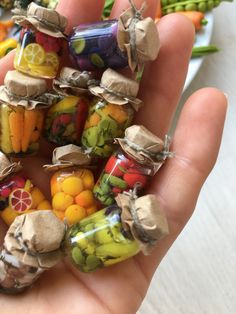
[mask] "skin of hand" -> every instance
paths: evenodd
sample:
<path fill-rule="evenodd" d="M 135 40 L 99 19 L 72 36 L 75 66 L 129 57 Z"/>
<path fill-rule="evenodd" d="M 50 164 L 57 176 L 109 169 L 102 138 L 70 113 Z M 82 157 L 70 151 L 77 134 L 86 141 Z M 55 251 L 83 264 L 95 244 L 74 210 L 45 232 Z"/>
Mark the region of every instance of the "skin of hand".
<path fill-rule="evenodd" d="M 122 263 L 88 274 L 81 273 L 66 261 L 61 262 L 58 266 L 49 271 L 44 273 L 32 288 L 22 294 L 13 296 L 7 295 L 0 295 L 0 305 L 1 313 L 22 314 L 71 313 L 101 314 L 110 313 L 129 314 L 136 313 L 144 298 L 155 270 L 185 225 L 192 214 L 202 185 L 215 164 L 221 140 L 227 105 L 227 100 L 223 93 L 213 88 L 204 88 L 194 93 L 187 101 L 182 110 L 173 139 L 171 150 L 175 152 L 175 158 L 169 159 L 156 176 L 148 192 L 155 193 L 159 199 L 167 216 L 171 234 L 160 243 L 149 257 L 140 254 Z M 194 29 L 190 22 L 184 17 L 177 14 L 171 14 L 162 18 L 157 26 L 159 31 L 161 43 L 161 49 L 157 60 L 146 66 L 141 85 L 139 97 L 144 100 L 145 106 L 138 114 L 135 122 L 142 124 L 158 135 L 163 138 L 169 128 L 182 91 L 194 40 Z M 75 26 L 81 23 L 99 21 L 105 1 L 83 0 L 60 0 L 57 10 L 69 18 L 68 32 Z M 24 161 L 25 171 L 41 189 L 46 191 L 45 187 L 49 179 L 41 169 L 41 165 L 51 161 L 47 156 L 50 149 L 45 145 L 40 157 L 33 157 Z M 5 58 L 0 60 L 0 81 L 1 85 L 7 71 L 12 69 L 14 53 L 10 53 Z M 111 14 L 112 18 L 117 17 L 129 5 L 127 0 L 116 0 Z M 156 11 L 157 1 L 147 0 L 147 9 L 144 14 L 154 17 Z M 2 222 L 0 230 L 2 240 L 6 229 Z M 135 0 L 135 4 L 140 7 L 142 0 Z"/>

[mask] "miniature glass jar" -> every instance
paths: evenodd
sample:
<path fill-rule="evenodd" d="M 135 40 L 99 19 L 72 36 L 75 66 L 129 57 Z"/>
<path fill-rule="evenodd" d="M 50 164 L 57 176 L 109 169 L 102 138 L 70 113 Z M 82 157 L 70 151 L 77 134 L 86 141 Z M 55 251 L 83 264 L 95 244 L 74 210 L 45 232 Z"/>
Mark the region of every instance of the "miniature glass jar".
<path fill-rule="evenodd" d="M 131 125 L 133 118 L 134 114 L 134 110 L 130 104 L 118 105 L 103 101 L 99 98 L 95 98 L 92 103 L 89 109 L 89 113 L 85 125 L 81 140 L 82 144 L 85 148 L 90 150 L 92 156 L 101 157 L 109 157 L 114 150 L 115 146 L 113 143 L 114 138 L 122 136 L 126 128 Z"/>
<path fill-rule="evenodd" d="M 27 7 L 27 16 L 15 16 L 13 17 L 16 23 L 23 26 L 21 33 L 14 60 L 14 65 L 15 69 L 32 76 L 51 79 L 56 77 L 60 62 L 60 57 L 62 52 L 63 42 L 62 38 L 64 37 L 63 32 L 66 25 L 66 18 L 58 14 L 56 11 L 47 9 L 37 5 L 33 2 Z"/>
<path fill-rule="evenodd" d="M 103 267 L 109 266 L 122 261 L 137 254 L 140 250 L 139 245 L 136 240 L 133 239 L 131 235 L 124 230 L 121 223 L 121 209 L 116 205 L 112 205 L 80 221 L 80 223 L 74 225 L 68 229 L 66 237 L 66 251 L 75 265 L 83 272 L 90 272 Z"/>
<path fill-rule="evenodd" d="M 84 24 L 79 26 L 75 28 L 69 39 L 69 47 L 72 55 L 80 70 L 86 70 L 91 71 L 99 69 L 110 68 L 116 69 L 126 67 L 128 63 L 127 55 L 122 52 L 119 48 L 117 40 L 118 20 L 107 20 L 99 22 L 90 24 Z"/>
<path fill-rule="evenodd" d="M 96 198 L 102 205 L 109 205 L 113 204 L 118 193 L 132 189 L 136 186 L 141 190 L 145 188 L 148 183 L 150 178 L 154 175 L 154 169 L 149 165 L 141 164 L 136 161 L 120 149 L 110 157 L 95 186 L 94 187 L 93 191 Z"/>
<path fill-rule="evenodd" d="M 79 144 L 80 142 L 85 123 L 88 113 L 89 101 L 86 97 L 74 96 L 66 96 L 66 97 L 51 107 L 47 113 L 45 125 L 44 130 L 44 135 L 49 141 L 54 143 L 58 145 L 73 144 Z"/>
<path fill-rule="evenodd" d="M 1 102 L 0 111 L 0 150 L 6 154 L 18 157 L 24 156 L 26 154 L 33 154 L 37 152 L 39 148 L 39 142 L 43 127 L 44 119 L 44 111 L 43 107 L 47 107 L 49 105 L 47 95 L 46 97 L 47 87 L 45 79 L 31 78 L 17 71 L 8 71 L 4 81 L 5 85 L 0 87 L 0 104 Z M 38 99 L 42 96 L 43 96 L 43 100 Z"/>
<path fill-rule="evenodd" d="M 23 214 L 32 212 L 36 210 L 42 210 L 51 209 L 51 205 L 37 186 L 34 185 L 30 179 L 20 172 L 12 174 L 8 177 L 0 182 L 0 215 L 4 222 L 9 226 L 14 220 L 17 216 Z"/>
<path fill-rule="evenodd" d="M 62 169 L 54 173 L 51 179 L 51 185 L 52 207 L 54 212 L 60 220 L 66 218 L 68 224 L 70 225 L 79 222 L 83 218 L 94 213 L 97 209 L 97 204 L 92 192 L 94 185 L 94 178 L 93 174 L 90 170 L 86 169 L 80 169 L 71 167 L 73 168 L 68 168 Z"/>

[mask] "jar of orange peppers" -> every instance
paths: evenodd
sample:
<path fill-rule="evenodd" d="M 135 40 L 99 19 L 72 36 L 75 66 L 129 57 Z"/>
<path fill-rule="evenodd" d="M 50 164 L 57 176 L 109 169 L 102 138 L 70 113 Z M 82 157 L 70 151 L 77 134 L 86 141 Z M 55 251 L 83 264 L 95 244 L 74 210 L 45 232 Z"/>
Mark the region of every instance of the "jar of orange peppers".
<path fill-rule="evenodd" d="M 107 69 L 103 74 L 100 85 L 89 85 L 90 92 L 95 96 L 90 105 L 88 117 L 86 121 L 84 130 L 82 134 L 81 142 L 83 147 L 88 151 L 89 151 L 92 157 L 109 157 L 116 147 L 113 142 L 115 137 L 123 137 L 125 129 L 131 125 L 135 110 L 138 110 L 142 104 L 142 101 L 136 98 L 139 88 L 139 83 L 122 75 L 111 69 Z"/>
<path fill-rule="evenodd" d="M 26 154 L 36 153 L 39 148 L 39 141 L 43 127 L 44 115 L 43 107 L 48 107 L 55 99 L 58 100 L 58 96 L 52 94 L 46 93 L 47 89 L 46 83 L 44 79 L 35 78 L 31 78 L 17 71 L 9 71 L 6 76 L 4 82 L 5 85 L 0 87 L 0 149 L 4 154 L 20 157 Z"/>
<path fill-rule="evenodd" d="M 47 139 L 49 141 L 59 146 L 69 144 L 80 144 L 81 136 L 88 113 L 91 97 L 89 97 L 88 84 L 92 77 L 90 72 L 81 72 L 72 68 L 65 67 L 61 70 L 59 78 L 53 81 L 53 87 L 55 91 L 63 97 L 60 101 L 55 104 L 48 110 L 44 130 L 44 135 Z"/>
<path fill-rule="evenodd" d="M 32 180 L 25 175 L 23 170 L 19 162 L 13 162 L 8 159 L 3 153 L 0 153 L 0 216 L 7 225 L 11 225 L 15 218 L 19 215 L 32 212 L 36 210 L 42 210 L 51 209 L 51 205 L 39 188 L 33 184 Z"/>
<path fill-rule="evenodd" d="M 53 152 L 52 165 L 44 165 L 44 169 L 53 173 L 51 180 L 52 209 L 56 216 L 62 220 L 66 219 L 67 223 L 71 225 L 80 221 L 80 220 L 93 213 L 97 210 L 97 204 L 92 192 L 94 185 L 94 177 L 93 172 L 88 168 L 91 160 L 89 156 L 79 147 L 72 144 L 56 148 Z"/>
<path fill-rule="evenodd" d="M 17 70 L 28 74 L 28 75 L 50 79 L 56 77 L 58 71 L 63 45 L 63 39 L 65 36 L 63 33 L 67 24 L 67 19 L 54 10 L 41 7 L 32 2 L 28 7 L 26 14 L 22 14 L 21 10 L 15 9 L 13 19 L 15 23 L 23 27 L 20 34 L 19 42 L 17 47 L 14 61 L 14 65 Z"/>

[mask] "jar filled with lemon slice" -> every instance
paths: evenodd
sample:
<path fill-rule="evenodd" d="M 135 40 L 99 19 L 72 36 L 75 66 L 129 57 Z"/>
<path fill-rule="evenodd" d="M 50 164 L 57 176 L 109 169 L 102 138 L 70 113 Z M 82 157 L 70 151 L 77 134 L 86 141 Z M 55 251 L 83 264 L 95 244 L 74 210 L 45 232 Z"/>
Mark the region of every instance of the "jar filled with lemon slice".
<path fill-rule="evenodd" d="M 29 213 L 38 210 L 46 210 L 51 209 L 51 205 L 42 192 L 38 187 L 33 184 L 32 180 L 25 176 L 24 171 L 19 163 L 10 161 L 4 153 L 0 153 L 0 216 L 5 223 L 10 226 L 16 217 L 22 214 Z"/>
<path fill-rule="evenodd" d="M 16 51 L 14 62 L 14 66 L 17 70 L 28 74 L 32 76 L 51 79 L 56 77 L 58 70 L 63 46 L 64 30 L 67 24 L 67 19 L 54 10 L 47 9 L 37 5 L 35 3 L 31 3 L 28 7 L 26 15 L 21 15 L 20 11 L 15 10 L 13 18 L 16 23 L 22 26 L 19 42 Z"/>

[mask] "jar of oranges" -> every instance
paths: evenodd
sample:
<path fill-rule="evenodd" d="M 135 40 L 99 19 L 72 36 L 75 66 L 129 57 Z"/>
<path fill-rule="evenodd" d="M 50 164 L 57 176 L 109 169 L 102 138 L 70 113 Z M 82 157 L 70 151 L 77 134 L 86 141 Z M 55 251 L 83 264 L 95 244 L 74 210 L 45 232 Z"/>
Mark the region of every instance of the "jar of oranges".
<path fill-rule="evenodd" d="M 53 153 L 52 165 L 45 165 L 44 168 L 48 171 L 53 172 L 51 179 L 51 187 L 52 205 L 53 211 L 56 215 L 56 216 L 62 220 L 66 219 L 67 223 L 71 225 L 80 221 L 80 220 L 93 213 L 97 210 L 97 204 L 92 192 L 94 185 L 94 176 L 92 171 L 88 169 L 88 165 L 90 162 L 90 157 L 83 152 L 80 147 L 71 144 L 56 148 Z"/>
<path fill-rule="evenodd" d="M 16 51 L 14 62 L 14 66 L 17 70 L 28 74 L 32 76 L 46 78 L 50 79 L 56 77 L 58 71 L 60 60 L 60 56 L 62 52 L 64 34 L 63 33 L 67 24 L 67 19 L 55 11 L 41 7 L 32 2 L 28 7 L 26 16 L 20 15 L 16 15 L 12 18 L 15 22 L 23 27 L 21 31 L 20 38 Z"/>

